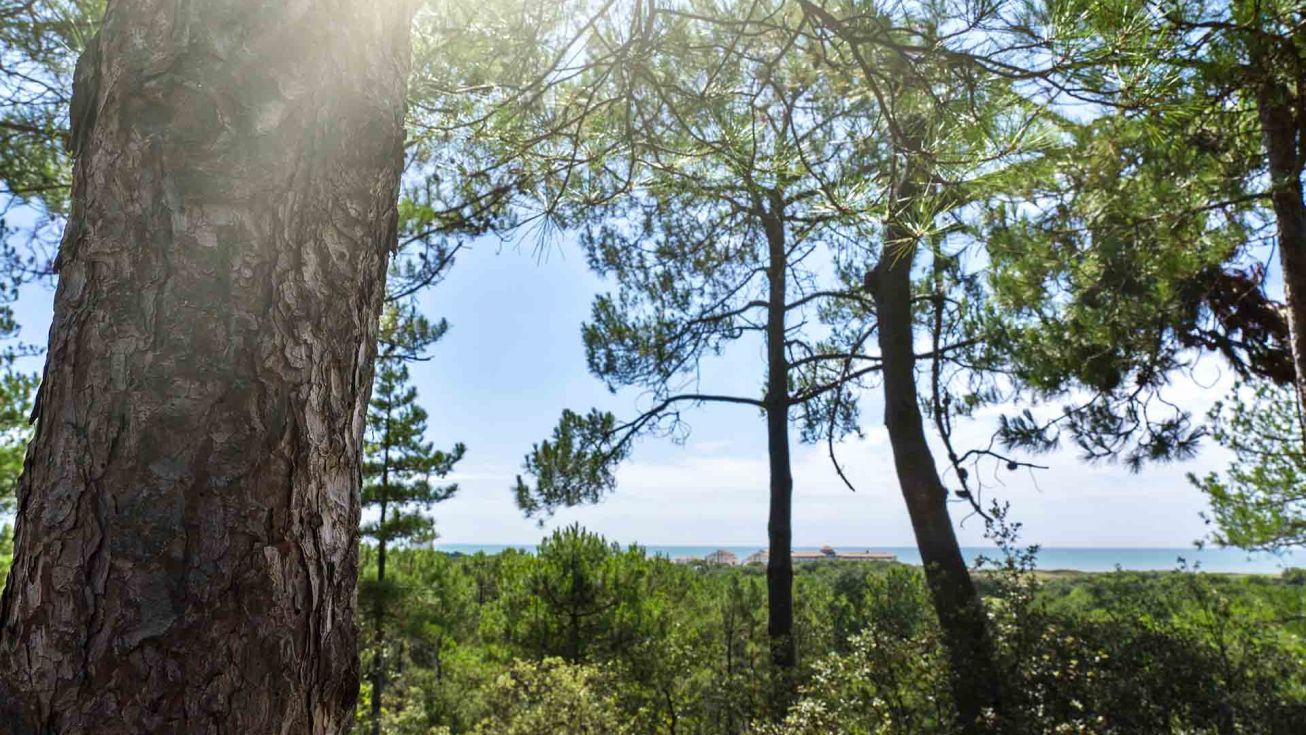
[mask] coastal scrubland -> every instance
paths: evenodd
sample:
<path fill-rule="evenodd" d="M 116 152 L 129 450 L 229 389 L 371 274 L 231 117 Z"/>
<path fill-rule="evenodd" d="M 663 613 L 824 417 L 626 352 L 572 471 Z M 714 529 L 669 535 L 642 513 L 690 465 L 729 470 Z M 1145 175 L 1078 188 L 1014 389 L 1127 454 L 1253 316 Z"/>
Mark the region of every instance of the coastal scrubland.
<path fill-rule="evenodd" d="M 364 586 L 362 596 L 389 595 L 395 602 L 383 645 L 395 671 L 384 710 L 385 732 L 525 735 L 594 733 L 924 734 L 953 732 L 945 654 L 921 569 L 897 563 L 818 562 L 796 567 L 796 646 L 801 659 L 792 681 L 771 666 L 768 655 L 764 566 L 679 565 L 571 526 L 550 535 L 534 553 L 455 555 L 420 547 L 392 552 L 388 589 Z M 1306 571 L 1289 569 L 1278 575 L 1227 575 L 1195 571 L 1095 573 L 1038 571 L 1032 550 L 1011 548 L 981 566 L 976 575 L 995 633 L 1010 733 L 1299 733 L 1306 718 Z M 360 700 L 359 732 L 368 728 L 369 690 L 365 683 Z M 374 637 L 363 644 L 364 668 L 380 648 Z M 364 580 L 376 558 L 365 555 Z"/>

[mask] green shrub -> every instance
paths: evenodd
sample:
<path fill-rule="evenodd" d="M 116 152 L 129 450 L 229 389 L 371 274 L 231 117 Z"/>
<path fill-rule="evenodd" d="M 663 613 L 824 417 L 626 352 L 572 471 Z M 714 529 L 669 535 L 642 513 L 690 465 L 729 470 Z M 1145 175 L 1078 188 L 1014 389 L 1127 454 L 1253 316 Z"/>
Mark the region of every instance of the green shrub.
<path fill-rule="evenodd" d="M 629 731 L 604 678 L 598 669 L 589 666 L 569 664 L 555 657 L 537 663 L 517 662 L 490 685 L 486 698 L 491 714 L 475 728 L 476 735 L 623 735 Z"/>
<path fill-rule="evenodd" d="M 954 735 L 945 657 L 923 576 L 917 567 L 830 562 L 799 567 L 796 582 L 796 630 L 801 660 L 795 679 L 781 679 L 770 669 L 764 579 L 758 569 L 682 566 L 614 546 L 577 528 L 552 537 L 539 554 L 451 557 L 426 549 L 405 549 L 391 556 L 395 579 L 414 590 L 396 616 L 390 654 L 397 670 L 385 702 L 384 731 L 390 735 L 466 734 L 497 735 L 604 732 L 637 735 Z M 992 725 L 1002 735 L 1092 734 L 1097 735 L 1302 735 L 1306 730 L 1306 598 L 1297 577 L 1128 572 L 1057 575 L 1046 582 L 1030 570 L 1031 558 L 1017 558 L 976 576 L 985 595 L 1004 684 L 1007 720 Z M 359 712 L 366 712 L 366 684 Z"/>

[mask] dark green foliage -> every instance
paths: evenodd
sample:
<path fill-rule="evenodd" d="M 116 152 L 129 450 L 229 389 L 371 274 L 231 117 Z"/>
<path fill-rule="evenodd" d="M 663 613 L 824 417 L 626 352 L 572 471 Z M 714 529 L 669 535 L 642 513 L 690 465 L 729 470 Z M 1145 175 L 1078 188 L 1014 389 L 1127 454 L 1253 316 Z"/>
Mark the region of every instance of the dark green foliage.
<path fill-rule="evenodd" d="M 446 330 L 415 313 L 409 297 L 440 280 L 466 239 L 534 221 L 577 228 L 590 265 L 614 284 L 595 304 L 583 334 L 589 369 L 610 387 L 648 390 L 653 409 L 623 425 L 610 414 L 565 412 L 551 438 L 535 446 L 515 487 L 518 504 L 533 517 L 601 498 L 615 487 L 613 468 L 642 434 L 684 437 L 683 408 L 724 400 L 801 423 L 803 439 L 833 441 L 860 428 L 859 382 L 880 369 L 871 299 L 887 223 L 907 229 L 920 258 L 910 277 L 921 379 L 920 403 L 941 434 L 963 498 L 974 500 L 963 464 L 992 458 L 1011 471 L 1020 463 L 989 450 L 951 447 L 952 420 L 1007 401 L 1082 401 L 1049 415 L 1036 408 L 1005 419 L 998 429 L 1008 448 L 1047 451 L 1068 437 L 1089 460 L 1122 457 L 1130 466 L 1191 456 L 1204 429 L 1161 400 L 1166 381 L 1200 349 L 1221 354 L 1243 378 L 1292 379 L 1285 319 L 1268 297 L 1255 246 L 1269 219 L 1258 91 L 1303 123 L 1301 4 L 1292 0 L 1152 4 L 1101 0 L 1013 3 L 723 2 L 691 0 L 685 3 L 426 2 L 417 20 L 404 194 L 366 443 L 362 609 L 369 627 L 363 708 L 375 703 L 385 732 L 580 733 L 949 733 L 948 662 L 920 572 L 898 566 L 817 565 L 799 570 L 793 632 L 807 658 L 797 674 L 804 695 L 789 712 L 772 695 L 763 579 L 757 571 L 669 565 L 571 526 L 546 539 L 537 553 L 451 558 L 420 546 L 435 536 L 431 508 L 456 490 L 440 483 L 465 452 L 434 450 L 406 366 Z M 995 727 L 1011 733 L 1306 732 L 1301 578 L 1229 580 L 1194 574 L 1091 576 L 1037 585 L 1019 563 L 982 577 L 1012 708 Z M 98 0 L 0 0 L 0 195 L 31 207 L 46 242 L 68 209 L 68 163 L 95 108 L 67 109 L 76 58 L 104 4 Z M 1214 435 L 1239 455 L 1226 476 L 1196 480 L 1212 499 L 1218 542 L 1272 550 L 1303 542 L 1300 407 L 1269 389 L 1215 417 Z M 8 370 L 0 381 L 0 513 L 20 466 L 33 380 Z M 778 346 L 736 395 L 687 391 L 703 361 L 749 338 Z M 47 265 L 4 232 L 12 286 Z M 97 84 L 90 53 L 76 84 Z"/>
<path fill-rule="evenodd" d="M 1045 720 L 1028 719 L 1023 726 L 1031 732 L 1050 721 L 1078 721 L 1090 727 L 1089 732 L 1170 732 L 1181 723 L 1198 732 L 1292 733 L 1306 721 L 1301 676 L 1306 628 L 1290 614 L 1303 603 L 1283 581 L 1267 577 L 1224 577 L 1185 572 L 1157 574 L 1120 572 L 1107 575 L 1080 575 L 1033 588 L 1034 594 L 1007 596 L 1016 603 L 999 609 L 1012 666 L 1026 683 L 1019 691 L 1030 700 L 1025 712 L 1044 712 Z"/>
<path fill-rule="evenodd" d="M 19 476 L 23 468 L 23 462 L 30 433 L 28 417 L 36 387 L 36 377 L 16 372 L 9 368 L 0 378 L 0 516 L 7 516 L 14 511 L 15 493 Z M 9 523 L 0 523 L 0 587 L 2 587 L 12 559 L 13 529 Z"/>
<path fill-rule="evenodd" d="M 412 623 L 397 624 L 393 704 L 387 704 L 387 732 L 422 732 L 447 726 L 452 733 L 511 732 L 511 722 L 533 722 L 565 705 L 612 713 L 629 734 L 952 735 L 951 704 L 944 653 L 920 569 L 900 565 L 829 562 L 798 566 L 797 634 L 811 655 L 798 672 L 802 696 L 787 713 L 776 711 L 772 700 L 762 569 L 671 564 L 573 527 L 548 536 L 535 554 L 449 556 L 419 547 L 392 555 L 392 572 L 413 594 Z M 1150 735 L 1234 732 L 1266 735 L 1295 734 L 1306 717 L 1306 597 L 1292 575 L 1236 577 L 1187 572 L 1041 575 L 1028 569 L 1030 558 L 1018 558 L 977 576 L 995 625 L 1000 667 L 1015 701 L 1002 732 L 1017 735 L 1076 733 Z"/>
<path fill-rule="evenodd" d="M 17 371 L 13 366 L 13 356 L 9 355 L 0 359 L 4 364 L 0 379 L 0 518 L 7 518 L 15 509 L 15 494 L 19 477 L 22 471 L 28 440 L 31 434 L 29 418 L 37 388 L 36 376 Z M 0 520 L 0 588 L 4 583 L 12 557 L 13 530 L 10 524 Z"/>
<path fill-rule="evenodd" d="M 853 217 L 881 192 L 873 176 L 883 142 L 875 126 L 875 101 L 868 95 L 848 93 L 847 79 L 823 69 L 819 42 L 799 32 L 802 20 L 797 8 L 784 3 L 701 3 L 685 15 L 648 6 L 633 27 L 622 11 L 599 11 L 594 26 L 575 37 L 596 58 L 556 90 L 554 116 L 577 119 L 575 128 L 542 150 L 564 159 L 569 148 L 588 155 L 573 163 L 575 175 L 558 178 L 549 198 L 580 235 L 590 266 L 613 282 L 614 289 L 597 297 L 582 332 L 590 371 L 613 391 L 633 387 L 648 392 L 651 407 L 631 420 L 608 427 L 605 442 L 580 434 L 568 446 L 594 445 L 594 461 L 620 460 L 630 443 L 644 434 L 682 439 L 688 430 L 682 413 L 705 403 L 728 403 L 784 416 L 783 427 L 799 413 L 840 416 L 831 430 L 836 437 L 856 430 L 856 386 L 878 368 L 864 341 L 853 345 L 828 336 L 819 315 L 830 302 L 859 299 L 860 274 L 845 278 L 839 264 L 862 260 L 878 243 Z M 553 473 L 549 455 L 536 452 L 526 460 L 528 473 L 551 472 L 551 483 L 518 484 L 519 496 L 528 512 L 561 504 L 549 495 L 561 487 L 559 498 L 592 502 L 613 488 L 596 472 L 564 485 L 556 480 L 569 466 L 591 469 L 574 454 Z M 718 391 L 699 385 L 703 365 L 736 343 L 772 345 L 756 366 L 754 386 Z M 595 428 L 567 413 L 558 430 Z M 739 34 L 740 21 L 757 24 L 758 33 Z M 825 437 L 827 421 L 811 419 L 821 426 L 807 438 Z M 823 409 L 836 393 L 843 398 L 835 407 Z"/>
<path fill-rule="evenodd" d="M 13 512 L 14 494 L 19 476 L 22 471 L 27 442 L 30 433 L 29 420 L 37 384 L 35 376 L 19 372 L 12 368 L 12 359 L 5 359 L 6 365 L 0 377 L 0 514 Z"/>
<path fill-rule="evenodd" d="M 35 203 L 51 216 L 66 215 L 71 177 L 71 164 L 68 154 L 68 119 L 74 67 L 79 54 L 91 38 L 103 10 L 104 0 L 0 0 L 0 49 L 5 63 L 0 68 L 0 194 Z"/>
<path fill-rule="evenodd" d="M 505 613 L 512 616 L 505 628 L 523 650 L 533 651 L 536 658 L 558 657 L 572 663 L 610 657 L 638 641 L 640 628 L 654 611 L 646 607 L 655 601 L 644 593 L 648 579 L 642 551 L 637 546 L 623 552 L 600 538 L 573 525 L 555 532 L 540 544 L 532 569 L 521 587 L 514 588 L 508 596 Z"/>
<path fill-rule="evenodd" d="M 416 389 L 410 386 L 407 367 L 399 362 L 383 361 L 378 365 L 377 376 L 369 413 L 369 438 L 365 451 L 363 498 L 364 512 L 380 511 L 381 515 L 374 521 L 365 521 L 361 531 L 364 536 L 381 543 L 404 544 L 432 540 L 434 522 L 426 513 L 435 504 L 446 500 L 456 492 L 456 485 L 437 485 L 431 479 L 446 476 L 465 453 L 465 447 L 459 444 L 447 452 L 435 449 L 425 438 L 427 413 L 417 402 Z"/>
<path fill-rule="evenodd" d="M 1248 389 L 1239 385 L 1225 401 L 1217 403 L 1210 415 L 1213 439 L 1234 453 L 1235 458 L 1224 474 L 1210 473 L 1201 478 L 1190 474 L 1189 480 L 1208 496 L 1212 507 L 1209 519 L 1216 527 L 1212 541 L 1223 546 L 1234 546 L 1250 550 L 1281 551 L 1306 545 L 1306 436 L 1303 432 L 1297 395 L 1292 389 L 1261 383 L 1248 395 Z"/>
<path fill-rule="evenodd" d="M 1048 77 L 1089 107 L 1092 119 L 1078 127 L 1071 155 L 1030 183 L 1032 208 L 995 210 L 992 217 L 995 283 L 1003 319 L 1018 318 L 1010 336 L 1021 375 L 1044 398 L 1059 394 L 1068 380 L 1097 391 L 1104 409 L 1073 406 L 1056 426 L 1027 415 L 1001 427 L 1009 445 L 1035 449 L 1055 446 L 1064 428 L 1087 457 L 1095 459 L 1121 454 L 1135 468 L 1147 460 L 1190 457 L 1203 430 L 1179 410 L 1166 410 L 1155 398 L 1168 373 L 1191 360 L 1193 348 L 1220 352 L 1241 376 L 1287 383 L 1295 378 L 1284 312 L 1265 293 L 1266 245 L 1274 236 L 1291 240 L 1276 246 L 1285 264 L 1299 260 L 1291 221 L 1300 220 L 1301 202 L 1285 202 L 1286 184 L 1300 179 L 1301 155 L 1275 165 L 1271 133 L 1296 126 L 1286 137 L 1300 139 L 1304 54 L 1298 1 L 1212 2 L 1193 0 L 1163 4 L 1086 0 L 1060 0 L 1032 5 L 1029 25 L 1054 54 L 1076 62 L 1049 69 Z"/>
<path fill-rule="evenodd" d="M 548 515 L 560 508 L 596 502 L 615 488 L 614 466 L 628 454 L 629 443 L 619 441 L 616 435 L 616 419 L 612 414 L 593 410 L 584 416 L 565 409 L 551 439 L 535 445 L 525 461 L 524 470 L 536 481 L 532 488 L 519 475 L 514 490 L 518 507 L 528 516 Z"/>
<path fill-rule="evenodd" d="M 424 627 L 434 618 L 413 602 L 414 590 L 389 572 L 388 555 L 395 549 L 434 540 L 434 520 L 429 514 L 433 506 L 452 497 L 458 486 L 434 484 L 433 479 L 446 477 L 466 451 L 461 442 L 448 452 L 436 450 L 425 438 L 428 414 L 417 402 L 417 390 L 410 385 L 406 361 L 417 358 L 445 333 L 446 323 L 431 325 L 408 301 L 390 305 L 381 316 L 379 340 L 380 350 L 368 413 L 363 454 L 362 521 L 359 535 L 374 542 L 376 575 L 360 577 L 359 594 L 370 637 L 365 642 L 370 661 L 371 723 L 375 734 L 385 721 L 384 692 L 393 667 L 389 660 L 397 653 L 402 662 L 405 652 L 396 650 L 389 638 L 398 626 L 420 640 L 435 639 L 422 648 L 432 649 L 437 667 L 443 635 L 438 621 L 433 632 Z M 459 619 L 458 615 L 439 615 L 451 625 Z"/>
<path fill-rule="evenodd" d="M 364 520 L 361 531 L 364 536 L 382 544 L 419 543 L 433 539 L 434 521 L 426 514 L 434 504 L 447 500 L 457 491 L 456 485 L 437 485 L 431 479 L 445 477 L 465 453 L 465 446 L 458 444 L 449 451 L 436 450 L 425 438 L 428 414 L 418 402 L 416 389 L 409 384 L 409 374 L 405 360 L 420 353 L 444 334 L 444 323 L 433 326 L 414 312 L 391 306 L 382 317 L 380 340 L 383 352 L 378 358 L 373 391 L 368 413 L 363 470 L 365 479 L 362 492 L 364 513 L 379 512 L 377 520 Z"/>
<path fill-rule="evenodd" d="M 1244 120 L 1224 131 L 1186 104 L 1203 72 L 1158 73 L 1138 48 L 1176 50 L 1148 24 L 1171 16 L 1112 2 L 880 4 L 836 1 L 813 3 L 578 4 L 572 15 L 527 3 L 521 16 L 492 9 L 466 42 L 498 53 L 482 67 L 455 61 L 439 77 L 444 88 L 471 84 L 478 93 L 449 103 L 450 135 L 498 163 L 486 186 L 510 169 L 521 174 L 514 184 L 551 222 L 576 227 L 593 268 L 614 281 L 613 291 L 598 298 L 583 333 L 589 369 L 614 390 L 632 386 L 647 390 L 652 408 L 624 423 L 607 414 L 566 412 L 551 439 L 535 446 L 515 487 L 518 503 L 530 516 L 600 499 L 614 488 L 612 468 L 639 435 L 686 436 L 681 411 L 711 400 L 761 409 L 767 416 L 772 468 L 773 621 L 777 640 L 789 637 L 789 421 L 800 419 L 804 439 L 834 441 L 860 427 L 858 379 L 895 363 L 906 378 L 886 393 L 904 398 L 917 451 L 899 470 L 922 472 L 929 450 L 916 415 L 934 420 L 962 498 L 982 513 L 979 462 L 1017 470 L 1023 462 L 1005 449 L 1046 452 L 1068 437 L 1088 460 L 1122 460 L 1131 467 L 1193 456 L 1204 430 L 1162 392 L 1198 349 L 1219 352 L 1242 374 L 1288 377 L 1287 324 L 1263 292 L 1263 272 L 1247 259 L 1258 207 L 1243 187 L 1257 164 L 1244 148 L 1256 131 Z M 768 346 L 755 390 L 700 390 L 696 377 L 702 361 L 749 337 Z M 953 447 L 953 422 L 988 404 L 1071 402 L 1057 411 L 1036 406 L 1001 422 L 1001 444 Z M 888 309 L 878 284 L 905 257 Z M 864 347 L 892 331 L 896 345 L 878 356 Z M 940 477 L 930 476 L 931 497 L 947 496 Z M 1204 12 L 1196 3 L 1182 3 L 1175 16 Z M 1079 93 L 1100 104 L 1073 110 Z"/>
<path fill-rule="evenodd" d="M 1264 294 L 1263 270 L 1245 260 L 1253 229 L 1252 202 L 1239 193 L 1223 158 L 1186 142 L 1198 121 L 1156 114 L 1105 116 L 1073 130 L 1075 136 L 1058 161 L 1055 174 L 1029 181 L 1025 199 L 1035 206 L 993 208 L 985 218 L 993 297 L 987 328 L 1003 337 L 1012 371 L 1033 398 L 1045 400 L 1085 388 L 1090 399 L 1066 407 L 1059 418 L 1046 422 L 1029 413 L 1008 417 L 999 428 L 1008 445 L 1035 451 L 1054 448 L 1066 434 L 1088 460 L 1122 457 L 1134 470 L 1149 461 L 1191 458 L 1203 432 L 1187 415 L 1157 400 L 1172 374 L 1190 362 L 1194 347 L 1221 353 L 1238 372 L 1292 379 L 1286 320 Z"/>
<path fill-rule="evenodd" d="M 50 277 L 57 267 L 56 250 L 70 205 L 72 146 L 70 124 L 74 69 L 81 52 L 90 43 L 104 9 L 105 0 L 0 0 L 0 266 L 3 282 L 16 284 Z"/>

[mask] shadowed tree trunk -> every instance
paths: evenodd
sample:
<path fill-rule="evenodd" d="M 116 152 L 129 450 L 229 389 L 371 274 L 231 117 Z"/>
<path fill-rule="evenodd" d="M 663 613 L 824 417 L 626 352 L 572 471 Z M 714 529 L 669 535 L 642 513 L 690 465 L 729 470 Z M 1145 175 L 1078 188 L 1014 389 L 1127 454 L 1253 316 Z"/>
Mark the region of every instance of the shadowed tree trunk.
<path fill-rule="evenodd" d="M 265 2 L 254 0 L 111 0 L 97 41 L 79 64 L 73 102 L 74 208 L 64 239 L 37 427 L 20 483 L 14 563 L 0 608 L 0 733 L 340 733 L 347 730 L 357 692 L 355 601 L 361 441 L 388 250 L 395 240 L 411 11 L 406 0 Z"/>
<path fill-rule="evenodd" d="M 938 617 L 951 668 L 949 680 L 962 731 L 970 735 L 988 730 L 981 719 L 986 708 L 1001 718 L 1001 687 L 985 611 L 958 544 L 947 508 L 948 493 L 939 475 L 925 433 L 917 392 L 913 324 L 912 270 L 920 239 L 904 217 L 921 192 L 920 182 L 930 181 L 922 161 L 921 121 L 909 113 L 895 119 L 890 132 L 893 149 L 903 166 L 891 192 L 894 209 L 885 220 L 883 249 L 878 263 L 866 276 L 866 288 L 875 304 L 885 404 L 885 419 L 900 487 L 908 510 L 935 612 Z M 799 0 L 803 10 L 855 49 L 859 41 L 844 22 L 817 5 Z M 907 79 L 898 93 L 908 100 L 918 91 L 911 88 L 918 80 Z"/>
<path fill-rule="evenodd" d="M 984 609 L 960 549 L 947 508 L 947 491 L 939 476 L 926 436 L 917 394 L 913 332 L 912 269 L 918 242 L 912 230 L 891 219 L 886 227 L 884 253 L 867 282 L 876 306 L 885 398 L 885 420 L 900 485 L 909 514 L 935 611 L 939 620 L 951 666 L 950 685 L 964 733 L 985 732 L 979 721 L 985 708 L 998 709 L 1000 686 Z M 906 202 L 914 195 L 910 185 L 903 185 L 898 192 L 898 202 Z"/>
<path fill-rule="evenodd" d="M 1280 261 L 1283 272 L 1285 301 L 1288 307 L 1292 352 L 1295 370 L 1299 412 L 1306 408 L 1306 199 L 1303 194 L 1302 177 L 1306 164 L 1306 119 L 1298 120 L 1298 111 L 1303 109 L 1299 102 L 1295 111 L 1293 93 L 1282 83 L 1271 77 L 1262 82 L 1257 94 L 1257 109 L 1266 151 L 1271 188 L 1271 201 L 1275 216 Z M 1271 55 L 1262 53 L 1256 57 L 1264 70 L 1273 63 Z M 1306 90 L 1299 90 L 1297 94 L 1306 94 Z"/>
<path fill-rule="evenodd" d="M 791 671 L 796 665 L 796 648 L 793 636 L 792 498 L 793 486 L 789 439 L 789 364 L 786 351 L 786 285 L 788 258 L 783 221 L 780 214 L 784 205 L 778 194 L 772 194 L 771 211 L 761 217 L 768 243 L 768 298 L 766 336 L 767 368 L 767 390 L 765 398 L 768 441 L 770 496 L 768 523 L 769 548 L 767 570 L 768 598 L 768 635 L 770 642 L 772 663 L 782 672 Z"/>

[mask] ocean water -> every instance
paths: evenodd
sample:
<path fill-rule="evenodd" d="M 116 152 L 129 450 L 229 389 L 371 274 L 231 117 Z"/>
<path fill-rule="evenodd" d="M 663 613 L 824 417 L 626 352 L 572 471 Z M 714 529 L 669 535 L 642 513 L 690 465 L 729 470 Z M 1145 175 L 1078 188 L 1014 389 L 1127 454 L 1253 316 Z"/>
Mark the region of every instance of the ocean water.
<path fill-rule="evenodd" d="M 1043 570 L 1073 570 L 1091 572 L 1111 571 L 1117 568 L 1138 571 L 1195 568 L 1205 572 L 1278 574 L 1286 567 L 1306 567 L 1306 551 L 1290 555 L 1251 554 L 1237 549 L 1153 548 L 1087 548 L 1047 547 L 1039 550 L 1036 567 Z M 644 545 L 645 553 L 673 558 L 690 557 L 701 558 L 718 549 L 731 550 L 741 561 L 765 546 L 713 546 Z M 435 546 L 438 550 L 469 554 L 479 552 L 498 553 L 510 547 L 532 552 L 535 547 L 526 545 L 472 544 L 447 544 L 437 542 Z M 901 563 L 920 565 L 920 556 L 915 547 L 850 547 L 835 547 L 842 551 L 882 551 L 895 554 Z M 963 552 L 971 562 L 980 557 L 999 558 L 1000 554 L 995 548 L 965 547 Z M 794 551 L 816 551 L 818 547 L 795 547 Z"/>

